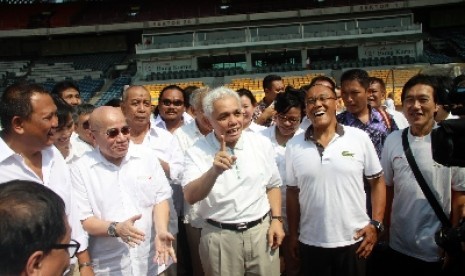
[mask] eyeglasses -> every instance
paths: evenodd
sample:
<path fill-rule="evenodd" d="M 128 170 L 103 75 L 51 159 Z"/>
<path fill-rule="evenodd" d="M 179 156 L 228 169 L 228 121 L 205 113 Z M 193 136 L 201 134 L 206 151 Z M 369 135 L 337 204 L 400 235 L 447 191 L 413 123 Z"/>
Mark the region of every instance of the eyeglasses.
<path fill-rule="evenodd" d="M 330 99 L 336 100 L 336 97 L 332 97 L 327 95 L 319 95 L 321 96 L 311 98 L 307 98 L 306 101 L 307 105 L 314 105 L 319 101 L 323 103 L 325 103 Z"/>
<path fill-rule="evenodd" d="M 173 103 L 173 105 L 178 107 L 184 105 L 184 101 L 180 100 L 176 100 L 172 101 L 168 99 L 164 99 L 161 101 L 164 106 L 171 106 Z"/>
<path fill-rule="evenodd" d="M 124 126 L 120 129 L 117 128 L 113 128 L 107 129 L 106 134 L 109 138 L 114 138 L 118 136 L 121 132 L 124 135 L 128 135 L 130 132 L 130 127 L 128 126 Z"/>
<path fill-rule="evenodd" d="M 282 121 L 283 122 L 288 122 L 292 124 L 294 124 L 300 122 L 300 119 L 290 117 L 284 116 L 286 115 L 279 114 L 278 116 L 277 114 L 278 119 Z"/>
<path fill-rule="evenodd" d="M 72 238 L 69 244 L 54 244 L 50 247 L 53 249 L 65 249 L 68 251 L 70 258 L 73 258 L 76 254 L 78 251 L 80 247 L 80 243 L 73 239 Z"/>

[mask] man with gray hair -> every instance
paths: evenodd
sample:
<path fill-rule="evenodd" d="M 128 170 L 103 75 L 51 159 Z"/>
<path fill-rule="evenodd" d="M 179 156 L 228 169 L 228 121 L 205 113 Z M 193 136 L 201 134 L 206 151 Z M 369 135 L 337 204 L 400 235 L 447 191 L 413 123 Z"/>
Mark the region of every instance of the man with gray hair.
<path fill-rule="evenodd" d="M 240 98 L 236 92 L 226 87 L 219 87 L 208 93 L 203 100 L 204 112 L 214 130 L 198 141 L 186 151 L 184 177 L 182 183 L 186 200 L 190 205 L 199 202 L 198 215 L 207 221 L 202 230 L 199 248 L 205 275 L 244 275 L 248 274 L 265 275 L 279 275 L 279 247 L 284 236 L 281 212 L 281 180 L 274 156 L 274 152 L 270 141 L 258 134 L 243 132 L 243 116 Z"/>

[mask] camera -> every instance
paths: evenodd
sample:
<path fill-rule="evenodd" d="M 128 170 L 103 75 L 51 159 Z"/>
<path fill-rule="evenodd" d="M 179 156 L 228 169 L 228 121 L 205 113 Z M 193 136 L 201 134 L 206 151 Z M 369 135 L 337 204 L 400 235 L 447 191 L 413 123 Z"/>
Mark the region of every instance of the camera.
<path fill-rule="evenodd" d="M 441 228 L 435 235 L 435 240 L 436 244 L 442 248 L 450 254 L 455 255 L 459 255 L 462 249 L 461 242 L 465 242 L 465 219 L 462 218 L 458 226 L 450 228 Z"/>
<path fill-rule="evenodd" d="M 431 134 L 432 148 L 432 152 L 434 161 L 445 166 L 452 166 L 465 167 L 465 75 L 460 75 L 454 79 L 451 85 L 444 84 L 444 81 L 440 87 L 440 91 L 438 91 L 438 104 L 442 105 L 445 110 L 460 117 L 459 119 L 453 119 L 445 120 L 439 123 L 439 127 L 434 129 Z"/>

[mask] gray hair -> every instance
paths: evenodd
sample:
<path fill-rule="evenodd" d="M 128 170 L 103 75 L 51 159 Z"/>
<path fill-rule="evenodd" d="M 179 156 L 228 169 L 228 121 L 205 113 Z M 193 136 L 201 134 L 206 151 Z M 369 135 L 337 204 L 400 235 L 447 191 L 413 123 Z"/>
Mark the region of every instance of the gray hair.
<path fill-rule="evenodd" d="M 193 108 L 197 111 L 203 111 L 203 107 L 202 102 L 209 91 L 210 93 L 211 89 L 207 86 L 200 88 L 194 90 L 190 96 L 190 103 Z"/>
<path fill-rule="evenodd" d="M 203 110 L 206 116 L 210 119 L 212 119 L 213 107 L 214 102 L 215 102 L 220 99 L 223 99 L 227 97 L 231 97 L 235 99 L 237 102 L 239 107 L 241 107 L 241 101 L 239 96 L 238 93 L 231 89 L 224 86 L 222 86 L 214 89 L 209 92 L 204 98 L 202 102 L 203 108 Z"/>

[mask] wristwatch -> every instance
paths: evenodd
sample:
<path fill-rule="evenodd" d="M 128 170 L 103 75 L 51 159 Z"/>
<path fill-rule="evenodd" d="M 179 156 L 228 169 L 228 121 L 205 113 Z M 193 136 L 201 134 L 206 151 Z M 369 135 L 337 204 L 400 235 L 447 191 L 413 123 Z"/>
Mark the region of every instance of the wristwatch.
<path fill-rule="evenodd" d="M 380 233 L 384 231 L 384 226 L 381 222 L 374 220 L 370 220 L 370 224 L 372 224 L 376 229 L 378 233 Z"/>
<path fill-rule="evenodd" d="M 116 231 L 116 227 L 118 223 L 119 222 L 111 222 L 107 230 L 107 234 L 112 237 L 118 237 L 118 235 Z"/>
<path fill-rule="evenodd" d="M 282 224 L 283 220 L 283 217 L 281 216 L 271 216 L 272 221 L 274 219 L 275 219 L 281 222 Z"/>

